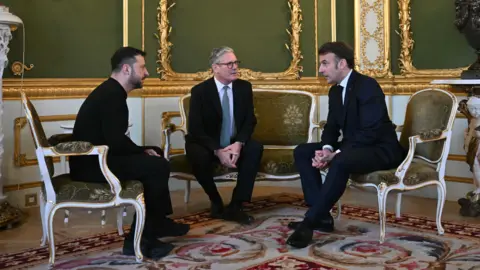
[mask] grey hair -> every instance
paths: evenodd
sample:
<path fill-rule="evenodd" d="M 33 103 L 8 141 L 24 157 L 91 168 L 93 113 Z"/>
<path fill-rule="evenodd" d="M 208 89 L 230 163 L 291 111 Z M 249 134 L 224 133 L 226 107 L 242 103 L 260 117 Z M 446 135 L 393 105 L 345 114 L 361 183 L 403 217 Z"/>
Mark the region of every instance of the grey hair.
<path fill-rule="evenodd" d="M 232 48 L 225 46 L 221 46 L 223 47 L 215 48 L 213 49 L 210 55 L 209 62 L 210 66 L 212 66 L 214 64 L 218 63 L 218 60 L 225 54 L 229 52 L 234 53 L 234 51 Z"/>

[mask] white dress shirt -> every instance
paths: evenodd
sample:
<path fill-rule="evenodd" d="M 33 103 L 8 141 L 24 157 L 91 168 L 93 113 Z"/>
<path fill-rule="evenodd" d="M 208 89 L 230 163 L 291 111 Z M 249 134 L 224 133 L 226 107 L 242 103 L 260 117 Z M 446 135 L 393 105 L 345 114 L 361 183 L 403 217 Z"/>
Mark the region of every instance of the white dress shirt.
<path fill-rule="evenodd" d="M 229 102 L 230 116 L 230 124 L 231 122 L 230 131 L 230 135 L 233 136 L 233 127 L 234 123 L 233 114 L 233 92 L 232 83 L 229 84 L 225 86 L 228 86 L 228 90 L 226 92 L 228 95 Z M 221 103 L 223 96 L 224 92 L 223 88 L 225 85 L 219 81 L 214 77 L 215 84 L 216 84 L 220 100 Z"/>
<path fill-rule="evenodd" d="M 339 85 L 342 86 L 342 104 L 344 104 L 346 91 L 347 90 L 347 86 L 349 78 L 352 72 L 352 70 L 350 70 L 350 71 L 345 78 L 341 81 Z M 330 145 L 324 145 L 322 148 L 323 150 L 328 149 L 332 152 L 333 152 L 333 147 Z"/>

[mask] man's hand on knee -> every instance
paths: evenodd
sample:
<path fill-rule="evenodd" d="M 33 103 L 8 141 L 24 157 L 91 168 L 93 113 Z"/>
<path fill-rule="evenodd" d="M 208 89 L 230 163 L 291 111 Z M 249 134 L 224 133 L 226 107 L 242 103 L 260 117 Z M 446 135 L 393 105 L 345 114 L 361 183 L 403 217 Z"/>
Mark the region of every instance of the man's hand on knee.
<path fill-rule="evenodd" d="M 155 150 L 151 149 L 145 149 L 144 152 L 145 153 L 151 156 L 155 156 L 160 157 L 162 156 L 158 154 Z"/>
<path fill-rule="evenodd" d="M 229 168 L 236 168 L 236 164 L 232 164 L 232 156 L 231 151 L 225 150 L 226 148 L 223 149 L 219 149 L 215 151 L 215 155 L 219 158 L 221 164 Z"/>
<path fill-rule="evenodd" d="M 319 150 L 315 151 L 315 156 L 316 157 L 312 158 L 312 167 L 319 168 L 317 169 L 322 169 L 327 166 L 329 162 L 333 159 L 334 156 L 340 152 L 338 149 L 336 152 L 333 152 L 328 149 L 322 149 L 324 150 Z"/>

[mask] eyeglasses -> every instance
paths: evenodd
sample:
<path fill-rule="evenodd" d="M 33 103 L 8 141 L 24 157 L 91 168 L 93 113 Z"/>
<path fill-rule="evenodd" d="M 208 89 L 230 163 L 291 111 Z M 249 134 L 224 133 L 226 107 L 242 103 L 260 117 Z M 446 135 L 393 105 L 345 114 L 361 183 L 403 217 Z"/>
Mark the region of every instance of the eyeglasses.
<path fill-rule="evenodd" d="M 218 65 L 225 65 L 230 69 L 232 69 L 234 65 L 234 63 L 237 67 L 241 62 L 237 60 L 237 61 L 225 63 L 215 63 Z"/>

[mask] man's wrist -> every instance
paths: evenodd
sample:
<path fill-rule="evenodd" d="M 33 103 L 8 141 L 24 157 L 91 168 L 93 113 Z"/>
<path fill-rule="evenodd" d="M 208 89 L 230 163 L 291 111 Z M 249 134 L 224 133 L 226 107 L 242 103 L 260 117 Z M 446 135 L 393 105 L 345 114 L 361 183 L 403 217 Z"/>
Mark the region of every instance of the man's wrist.
<path fill-rule="evenodd" d="M 244 142 L 236 141 L 236 143 L 238 143 L 242 146 L 244 146 L 245 143 Z"/>

